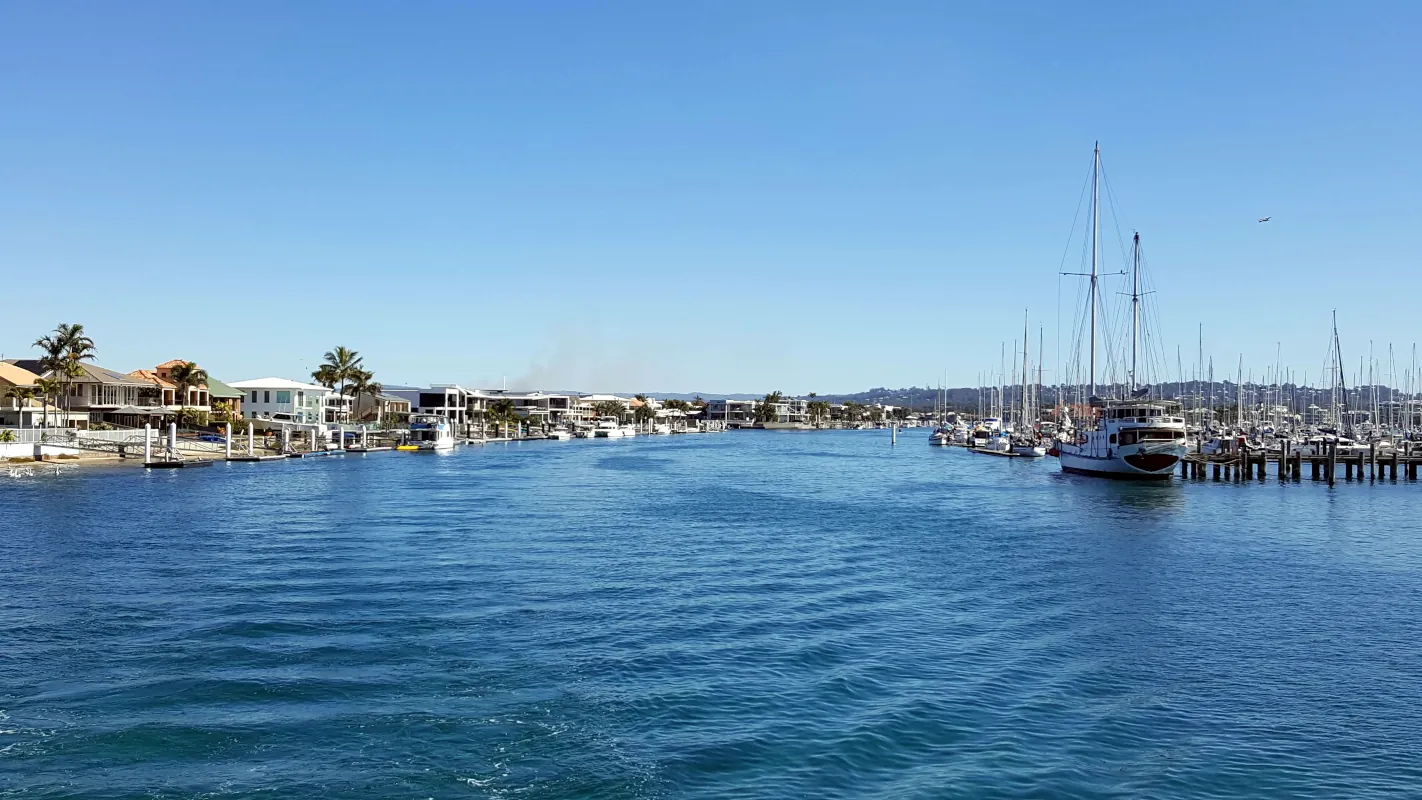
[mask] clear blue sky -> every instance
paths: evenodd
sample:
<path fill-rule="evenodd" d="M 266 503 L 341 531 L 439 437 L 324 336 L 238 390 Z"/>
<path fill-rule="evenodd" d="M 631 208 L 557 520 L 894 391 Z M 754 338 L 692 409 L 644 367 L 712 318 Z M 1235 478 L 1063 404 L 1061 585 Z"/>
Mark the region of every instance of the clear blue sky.
<path fill-rule="evenodd" d="M 1023 307 L 1046 329 L 1049 372 L 1055 365 L 1058 301 L 1070 315 L 1076 286 L 1058 282 L 1076 205 L 1099 138 L 1124 230 L 1141 229 L 1155 280 L 1163 341 L 1193 354 L 1198 322 L 1217 365 L 1273 363 L 1278 341 L 1288 364 L 1313 376 L 1322 363 L 1329 311 L 1338 308 L 1348 357 L 1417 340 L 1422 220 L 1422 7 L 1411 3 L 1023 4 L 993 10 L 938 2 L 862 3 L 10 3 L 0 9 L 0 348 L 12 358 L 59 321 L 82 321 L 98 341 L 101 365 L 130 370 L 175 357 L 194 358 L 223 380 L 305 375 L 333 344 L 357 348 L 386 383 L 449 381 L 610 390 L 839 392 L 938 381 L 964 386 L 998 365 L 999 343 L 1020 336 Z"/>

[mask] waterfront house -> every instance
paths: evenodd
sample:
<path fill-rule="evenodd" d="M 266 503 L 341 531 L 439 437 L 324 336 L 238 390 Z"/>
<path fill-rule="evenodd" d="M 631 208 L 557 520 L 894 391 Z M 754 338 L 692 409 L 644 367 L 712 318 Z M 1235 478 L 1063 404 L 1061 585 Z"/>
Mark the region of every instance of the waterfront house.
<path fill-rule="evenodd" d="M 501 399 L 507 399 L 512 402 L 518 414 L 533 423 L 539 425 L 561 426 L 567 423 L 576 423 L 592 416 L 592 404 L 575 395 L 553 394 L 539 391 L 517 392 L 501 390 L 481 390 L 477 393 L 486 403 Z"/>
<path fill-rule="evenodd" d="M 345 403 L 333 407 L 330 402 L 336 394 L 333 390 L 323 386 L 274 377 L 269 377 L 230 383 L 230 387 L 244 394 L 241 407 L 244 419 L 304 424 L 318 424 L 328 422 L 327 416 L 332 408 L 345 408 Z"/>
<path fill-rule="evenodd" d="M 356 398 L 353 414 L 353 420 L 361 422 L 377 422 L 397 424 L 407 423 L 412 412 L 409 400 L 387 393 L 382 393 L 375 396 L 364 394 Z"/>
<path fill-rule="evenodd" d="M 486 398 L 479 393 L 455 384 L 441 385 L 437 384 L 426 388 L 403 386 L 385 386 L 385 394 L 409 402 L 409 413 L 437 415 L 449 420 L 454 424 L 456 432 L 466 431 L 471 417 L 487 409 Z"/>
<path fill-rule="evenodd" d="M 219 415 L 229 415 L 234 418 L 240 418 L 242 414 L 242 403 L 246 393 L 209 376 L 207 386 L 212 412 Z"/>
<path fill-rule="evenodd" d="M 83 427 L 104 423 L 129 427 L 140 427 L 146 423 L 159 424 L 171 413 L 167 408 L 154 402 L 153 383 L 133 376 L 86 362 L 79 362 L 79 374 L 69 379 L 68 394 L 58 398 L 58 404 L 71 412 L 72 421 Z M 41 370 L 38 360 L 19 359 L 9 362 L 33 373 Z"/>
<path fill-rule="evenodd" d="M 754 424 L 756 407 L 759 401 L 755 400 L 714 399 L 708 402 L 705 410 L 707 420 L 723 423 L 727 428 L 748 427 Z"/>

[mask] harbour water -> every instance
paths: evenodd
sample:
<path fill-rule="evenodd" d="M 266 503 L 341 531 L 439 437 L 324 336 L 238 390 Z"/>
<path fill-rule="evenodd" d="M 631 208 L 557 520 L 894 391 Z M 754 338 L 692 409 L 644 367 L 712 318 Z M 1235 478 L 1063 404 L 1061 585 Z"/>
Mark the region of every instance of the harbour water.
<path fill-rule="evenodd" d="M 185 470 L 91 469 L 0 484 L 0 797 L 607 798 L 644 797 L 1376 797 L 1413 795 L 1422 780 L 1422 487 L 1403 482 L 1332 488 L 1311 482 L 1129 484 L 1060 475 L 1055 460 L 984 459 L 907 434 L 890 448 L 888 431 L 736 434 L 498 445 L 439 454 L 381 454 Z"/>

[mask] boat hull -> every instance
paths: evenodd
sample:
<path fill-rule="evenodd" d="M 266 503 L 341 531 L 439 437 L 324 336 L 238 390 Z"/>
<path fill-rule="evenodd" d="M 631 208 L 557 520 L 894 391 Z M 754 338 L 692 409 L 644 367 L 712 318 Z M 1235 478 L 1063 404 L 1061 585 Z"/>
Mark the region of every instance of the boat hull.
<path fill-rule="evenodd" d="M 1132 454 L 1125 456 L 1096 457 L 1073 453 L 1063 446 L 1058 454 L 1063 472 L 1126 480 L 1170 480 L 1181 456 L 1173 453 Z"/>

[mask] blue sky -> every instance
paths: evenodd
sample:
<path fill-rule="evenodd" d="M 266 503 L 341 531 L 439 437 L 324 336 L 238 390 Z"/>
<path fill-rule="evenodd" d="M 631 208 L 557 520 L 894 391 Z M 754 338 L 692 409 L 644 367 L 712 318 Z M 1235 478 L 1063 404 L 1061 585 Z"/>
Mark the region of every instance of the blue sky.
<path fill-rule="evenodd" d="M 385 383 L 445 381 L 607 390 L 828 393 L 947 380 L 962 386 L 997 368 L 1000 343 L 1020 337 L 1023 308 L 1045 329 L 1048 381 L 1071 323 L 1077 288 L 1056 275 L 1079 266 L 1080 247 L 1068 242 L 1093 143 L 1099 138 L 1124 237 L 1142 231 L 1172 377 L 1177 342 L 1189 371 L 1200 322 L 1220 373 L 1242 355 L 1256 373 L 1276 359 L 1315 376 L 1323 360 L 1329 311 L 1338 308 L 1348 358 L 1417 340 L 1422 116 L 1422 8 L 1411 4 L 1026 4 L 990 9 L 939 3 L 484 3 L 28 3 L 0 6 L 0 278 L 0 351 L 14 357 L 59 321 L 82 321 L 98 340 L 102 365 L 132 370 L 175 357 L 194 358 L 222 379 L 304 375 L 336 343 L 359 349 Z M 1120 262 L 1113 223 L 1108 250 Z"/>

